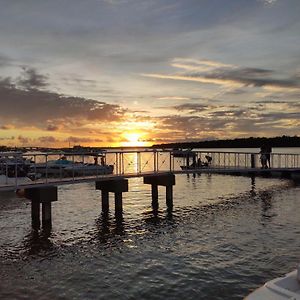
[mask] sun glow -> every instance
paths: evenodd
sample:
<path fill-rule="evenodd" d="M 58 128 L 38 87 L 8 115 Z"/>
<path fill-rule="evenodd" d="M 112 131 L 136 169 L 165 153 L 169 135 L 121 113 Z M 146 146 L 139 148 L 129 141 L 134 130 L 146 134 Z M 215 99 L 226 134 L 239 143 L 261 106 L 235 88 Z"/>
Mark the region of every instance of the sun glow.
<path fill-rule="evenodd" d="M 149 143 L 148 142 L 143 140 L 143 134 L 139 132 L 135 131 L 133 132 L 127 132 L 123 134 L 124 140 L 121 144 L 121 146 L 130 147 L 139 147 L 148 146 Z"/>

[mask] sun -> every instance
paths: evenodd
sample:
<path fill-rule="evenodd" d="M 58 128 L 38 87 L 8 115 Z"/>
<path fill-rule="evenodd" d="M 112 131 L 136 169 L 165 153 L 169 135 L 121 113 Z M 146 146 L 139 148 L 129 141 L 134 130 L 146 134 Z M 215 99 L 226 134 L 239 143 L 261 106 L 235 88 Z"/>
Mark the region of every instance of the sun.
<path fill-rule="evenodd" d="M 143 136 L 143 134 L 139 132 L 133 131 L 135 132 L 127 132 L 123 134 L 124 140 L 126 141 L 122 142 L 122 146 L 131 147 L 140 147 L 147 146 L 148 143 L 142 140 Z"/>

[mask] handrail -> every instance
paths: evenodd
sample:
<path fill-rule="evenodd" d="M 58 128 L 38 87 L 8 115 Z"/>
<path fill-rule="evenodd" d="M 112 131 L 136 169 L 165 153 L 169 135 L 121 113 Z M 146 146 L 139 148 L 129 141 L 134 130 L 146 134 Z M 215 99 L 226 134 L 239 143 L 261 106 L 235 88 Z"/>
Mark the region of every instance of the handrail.
<path fill-rule="evenodd" d="M 90 152 L 77 152 L 71 153 L 57 152 L 25 153 L 20 156 L 19 152 L 13 153 L 11 151 L 9 156 L 1 157 L 0 162 L 0 173 L 1 177 L 0 185 L 0 189 L 7 188 L 17 189 L 25 185 L 22 176 L 31 179 L 30 185 L 43 184 L 59 181 L 64 183 L 68 178 L 74 183 L 87 179 L 89 180 L 111 176 L 131 176 L 135 174 L 137 177 L 149 172 L 155 174 L 162 172 L 188 173 L 202 169 L 210 170 L 225 169 L 232 170 L 261 168 L 260 153 L 254 152 L 220 151 L 202 150 L 182 151 L 182 157 L 179 150 L 153 149 L 123 150 L 119 151 L 111 149 L 100 153 Z M 272 170 L 279 169 L 300 169 L 300 154 L 294 153 L 271 153 L 271 164 Z M 95 160 L 95 155 L 102 157 L 101 161 Z M 206 156 L 210 156 L 212 160 L 208 160 Z"/>

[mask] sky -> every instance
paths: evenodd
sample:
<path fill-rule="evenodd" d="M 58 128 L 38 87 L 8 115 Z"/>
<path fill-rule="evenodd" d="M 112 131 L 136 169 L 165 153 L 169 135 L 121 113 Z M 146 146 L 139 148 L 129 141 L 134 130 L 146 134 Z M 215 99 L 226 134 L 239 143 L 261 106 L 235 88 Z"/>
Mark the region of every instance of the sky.
<path fill-rule="evenodd" d="M 87 146 L 144 146 L 161 143 L 249 137 L 268 137 L 286 135 L 300 135 L 300 0 L 77 0 L 0 0 L 0 145 L 62 147 L 78 145 Z"/>

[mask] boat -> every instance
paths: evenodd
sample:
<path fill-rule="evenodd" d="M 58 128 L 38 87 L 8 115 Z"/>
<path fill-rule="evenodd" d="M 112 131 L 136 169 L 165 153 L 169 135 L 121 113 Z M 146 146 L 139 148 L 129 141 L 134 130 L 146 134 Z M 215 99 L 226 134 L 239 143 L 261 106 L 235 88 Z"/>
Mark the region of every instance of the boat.
<path fill-rule="evenodd" d="M 103 163 L 101 164 L 94 163 L 94 164 L 78 162 L 74 162 L 70 160 L 67 160 L 65 156 L 57 160 L 52 160 L 45 163 L 38 163 L 31 165 L 29 175 L 38 175 L 42 177 L 60 177 L 62 178 L 76 176 L 94 176 L 108 174 L 112 174 L 114 169 L 114 165 L 107 165 Z"/>
<path fill-rule="evenodd" d="M 50 160 L 46 162 L 32 164 L 30 167 L 29 173 L 32 174 L 39 174 L 42 176 L 61 176 L 63 175 L 63 171 L 67 166 L 72 165 L 73 165 L 73 161 L 69 160 L 67 160 L 65 156 L 64 156 L 59 159 L 55 160 Z"/>
<path fill-rule="evenodd" d="M 199 157 L 197 161 L 194 159 L 192 164 L 190 165 L 182 165 L 179 167 L 183 170 L 197 169 L 201 168 L 205 168 L 211 166 L 212 161 L 212 157 L 208 155 L 205 156 L 206 161 L 201 161 L 201 160 Z"/>
<path fill-rule="evenodd" d="M 0 152 L 0 174 L 2 174 L 8 177 L 25 177 L 30 167 L 30 166 L 33 162 L 31 159 L 27 159 L 22 156 L 24 154 L 21 152 Z"/>
<path fill-rule="evenodd" d="M 189 158 L 189 157 L 191 158 L 196 156 L 196 153 L 191 150 L 193 149 L 173 149 L 171 153 L 174 157 L 180 157 Z"/>
<path fill-rule="evenodd" d="M 114 169 L 114 165 L 101 165 L 89 164 L 85 164 L 77 163 L 79 164 L 75 164 L 68 166 L 67 165 L 64 169 L 64 175 L 67 176 L 86 176 L 99 175 L 112 174 Z"/>
<path fill-rule="evenodd" d="M 193 164 L 189 166 L 186 166 L 182 165 L 179 167 L 183 170 L 192 170 L 196 169 L 207 168 L 209 165 L 206 163 L 204 163 L 200 165 L 193 165 Z"/>
<path fill-rule="evenodd" d="M 300 264 L 297 269 L 289 273 L 282 277 L 276 278 L 266 283 L 261 287 L 257 289 L 246 297 L 245 300 L 283 300 L 287 299 L 294 300 L 300 300 Z"/>

